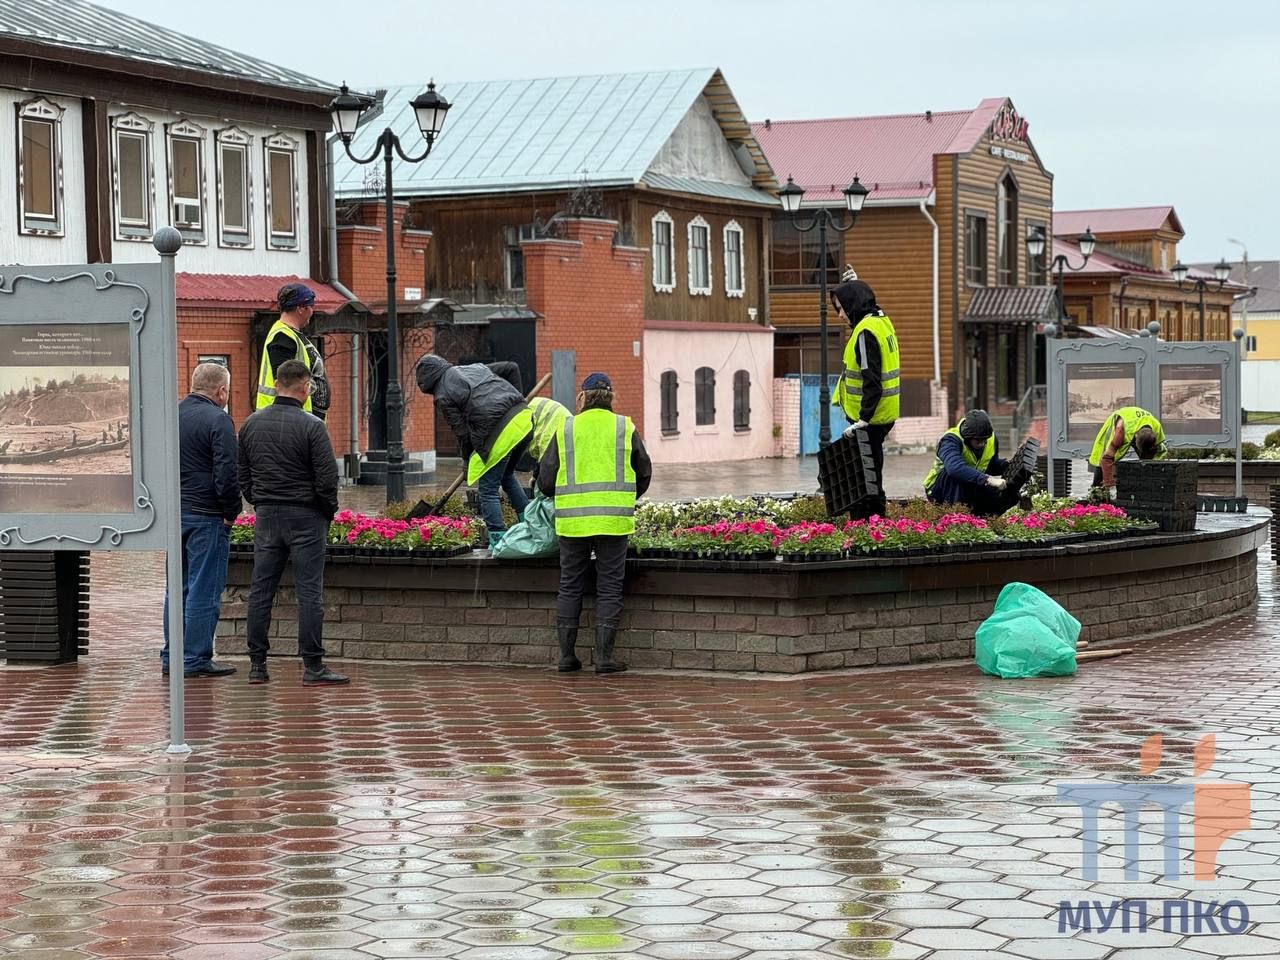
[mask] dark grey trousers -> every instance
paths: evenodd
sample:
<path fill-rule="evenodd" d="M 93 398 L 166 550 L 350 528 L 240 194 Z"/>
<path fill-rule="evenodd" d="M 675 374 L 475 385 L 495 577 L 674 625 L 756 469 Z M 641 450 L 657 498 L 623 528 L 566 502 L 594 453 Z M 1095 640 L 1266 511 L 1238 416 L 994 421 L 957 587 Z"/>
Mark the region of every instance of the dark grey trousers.
<path fill-rule="evenodd" d="M 590 566 L 590 560 L 593 549 L 596 556 L 596 625 L 615 628 L 619 627 L 623 608 L 623 594 L 626 554 L 629 536 L 598 535 L 590 537 L 559 537 L 561 573 L 556 609 L 558 621 L 577 624 L 581 614 L 584 589 Z"/>
<path fill-rule="evenodd" d="M 276 591 L 287 565 L 292 568 L 298 609 L 298 648 L 305 665 L 316 670 L 322 665 L 323 593 L 323 575 L 329 522 L 314 509 L 304 506 L 263 504 L 258 508 L 254 538 L 254 563 L 247 615 L 247 642 L 251 660 L 265 662 L 269 646 L 268 636 Z"/>

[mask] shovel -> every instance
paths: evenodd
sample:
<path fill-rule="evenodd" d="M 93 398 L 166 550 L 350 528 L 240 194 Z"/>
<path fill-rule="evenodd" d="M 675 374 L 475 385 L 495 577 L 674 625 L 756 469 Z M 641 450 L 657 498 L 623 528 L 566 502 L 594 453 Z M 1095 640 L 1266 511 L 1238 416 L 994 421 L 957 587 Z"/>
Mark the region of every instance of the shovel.
<path fill-rule="evenodd" d="M 407 515 L 408 520 L 440 515 L 440 511 L 465 480 L 467 473 L 467 468 L 464 462 L 463 470 L 450 485 L 439 500 L 433 505 L 421 498 Z M 525 396 L 526 402 L 532 399 L 550 382 L 552 374 L 548 371 Z"/>

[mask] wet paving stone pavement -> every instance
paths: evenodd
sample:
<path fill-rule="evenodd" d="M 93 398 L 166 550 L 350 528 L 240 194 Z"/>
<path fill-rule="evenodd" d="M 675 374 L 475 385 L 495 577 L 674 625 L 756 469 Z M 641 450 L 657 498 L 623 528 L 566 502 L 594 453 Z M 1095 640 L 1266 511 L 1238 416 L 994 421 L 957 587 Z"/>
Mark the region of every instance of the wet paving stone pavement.
<path fill-rule="evenodd" d="M 842 958 L 1195 960 L 1206 957 L 1280 957 L 1280 627 L 1266 562 L 1257 614 L 1147 644 L 1130 656 L 1082 665 L 1076 678 L 997 682 L 964 665 L 788 679 L 636 673 L 601 678 L 531 669 L 353 663 L 349 688 L 302 688 L 297 662 L 277 661 L 270 686 L 249 687 L 243 676 L 186 683 L 189 758 L 165 755 L 167 691 L 157 668 L 160 568 L 148 558 L 96 557 L 91 655 L 75 666 L 0 670 L 0 957 L 351 960 L 452 957 L 474 960 L 635 957 L 663 960 L 792 960 Z M 1085 879 L 1081 805 L 1057 793 L 1061 781 L 1124 785 L 1229 784 L 1250 792 L 1251 825 L 1222 842 L 1215 880 L 1193 877 L 1191 807 L 1183 813 L 1180 877 L 1162 876 L 1161 813 L 1154 806 L 1141 812 L 1140 878 L 1126 880 L 1123 820 L 1114 806 L 1102 814 L 1098 876 Z M 1097 903 L 1091 929 L 1059 924 L 1061 901 Z"/>

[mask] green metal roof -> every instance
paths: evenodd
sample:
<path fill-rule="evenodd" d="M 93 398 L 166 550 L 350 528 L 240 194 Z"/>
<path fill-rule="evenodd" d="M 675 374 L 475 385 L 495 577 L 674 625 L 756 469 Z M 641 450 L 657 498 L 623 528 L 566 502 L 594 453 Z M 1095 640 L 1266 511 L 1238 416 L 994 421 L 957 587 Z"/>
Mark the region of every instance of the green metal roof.
<path fill-rule="evenodd" d="M 718 69 L 708 69 L 520 80 L 439 83 L 436 88 L 452 105 L 441 136 L 428 159 L 416 165 L 396 160 L 393 170 L 395 195 L 414 197 L 564 189 L 586 184 L 599 187 L 633 185 L 646 180 L 646 171 L 699 96 L 705 93 L 726 136 L 746 144 L 757 169 L 753 178 L 759 188 L 776 187 L 776 180 Z M 383 127 L 391 126 L 408 153 L 420 153 L 423 143 L 409 104 L 422 87 L 400 87 L 386 91 L 383 113 L 359 129 L 350 148 L 358 157 L 370 154 Z M 339 152 L 334 170 L 337 195 L 351 197 L 372 194 L 371 183 L 382 175 L 381 162 L 361 167 Z M 772 202 L 763 189 L 681 179 L 685 186 L 653 186 L 756 202 Z"/>

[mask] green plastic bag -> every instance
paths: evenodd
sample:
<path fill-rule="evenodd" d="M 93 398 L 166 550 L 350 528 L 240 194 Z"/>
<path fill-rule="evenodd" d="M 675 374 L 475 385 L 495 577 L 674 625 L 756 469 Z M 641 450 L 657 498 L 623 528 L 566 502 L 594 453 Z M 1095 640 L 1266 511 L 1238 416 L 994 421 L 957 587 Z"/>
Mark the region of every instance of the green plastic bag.
<path fill-rule="evenodd" d="M 522 520 L 508 529 L 492 552 L 493 557 L 499 559 L 532 559 L 558 556 L 558 540 L 555 530 L 555 517 L 553 501 L 538 492 L 525 510 Z"/>
<path fill-rule="evenodd" d="M 1005 586 L 997 598 L 992 615 L 983 622 L 976 632 L 975 654 L 978 666 L 985 673 L 1005 678 L 1021 678 L 1070 675 L 1076 672 L 1076 644 L 1081 628 L 1080 622 L 1046 594 L 1029 584 L 1015 582 Z"/>

